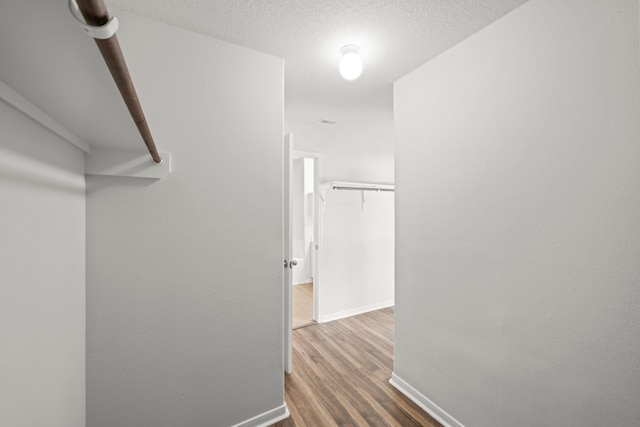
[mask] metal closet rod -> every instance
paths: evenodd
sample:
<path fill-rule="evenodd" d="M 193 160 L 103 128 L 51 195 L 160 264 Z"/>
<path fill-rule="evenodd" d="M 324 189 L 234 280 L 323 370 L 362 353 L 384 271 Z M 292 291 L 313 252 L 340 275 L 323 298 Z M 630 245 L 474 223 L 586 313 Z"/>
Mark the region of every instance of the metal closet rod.
<path fill-rule="evenodd" d="M 162 160 L 158 152 L 141 106 L 116 35 L 115 34 L 106 39 L 94 39 L 116 84 L 127 107 L 154 162 L 160 164 Z M 108 23 L 110 16 L 103 0 L 76 0 L 79 9 L 87 25 L 99 27 Z"/>
<path fill-rule="evenodd" d="M 332 186 L 333 191 L 334 190 L 347 190 L 368 191 L 374 191 L 378 192 L 380 191 L 393 192 L 394 190 L 393 188 L 389 188 L 367 187 L 349 187 L 343 186 L 336 185 Z"/>

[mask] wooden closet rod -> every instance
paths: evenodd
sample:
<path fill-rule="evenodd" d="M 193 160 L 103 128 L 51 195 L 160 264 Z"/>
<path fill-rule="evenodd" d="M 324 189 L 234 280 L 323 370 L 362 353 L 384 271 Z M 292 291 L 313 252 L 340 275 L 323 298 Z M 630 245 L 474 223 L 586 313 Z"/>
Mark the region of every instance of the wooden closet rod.
<path fill-rule="evenodd" d="M 125 103 L 135 123 L 152 158 L 155 163 L 160 163 L 162 160 L 159 154 L 148 126 L 146 120 L 145 116 L 130 75 L 116 35 L 114 34 L 106 39 L 94 39 L 118 88 Z M 105 25 L 110 19 L 109 13 L 103 0 L 75 0 L 81 13 L 85 20 L 87 25 L 99 27 Z"/>

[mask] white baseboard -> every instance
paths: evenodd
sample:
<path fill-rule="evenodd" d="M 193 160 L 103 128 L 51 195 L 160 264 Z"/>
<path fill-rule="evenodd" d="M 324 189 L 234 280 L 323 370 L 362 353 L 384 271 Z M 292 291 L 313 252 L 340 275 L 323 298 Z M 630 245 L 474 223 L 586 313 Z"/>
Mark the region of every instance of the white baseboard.
<path fill-rule="evenodd" d="M 364 313 L 384 308 L 390 307 L 394 305 L 394 300 L 390 300 L 382 302 L 354 308 L 352 309 L 342 311 L 319 316 L 318 317 L 317 321 L 321 323 L 328 322 Z"/>
<path fill-rule="evenodd" d="M 266 412 L 250 419 L 237 424 L 231 427 L 267 427 L 289 417 L 290 413 L 285 403 L 282 406 Z"/>
<path fill-rule="evenodd" d="M 428 413 L 445 427 L 464 427 L 464 425 L 458 421 L 452 416 L 444 410 L 394 373 L 392 373 L 392 377 L 389 381 L 389 383 Z"/>
<path fill-rule="evenodd" d="M 306 284 L 311 283 L 313 283 L 313 280 L 309 278 L 310 279 L 301 279 L 303 280 L 296 283 L 293 283 L 293 286 Z"/>

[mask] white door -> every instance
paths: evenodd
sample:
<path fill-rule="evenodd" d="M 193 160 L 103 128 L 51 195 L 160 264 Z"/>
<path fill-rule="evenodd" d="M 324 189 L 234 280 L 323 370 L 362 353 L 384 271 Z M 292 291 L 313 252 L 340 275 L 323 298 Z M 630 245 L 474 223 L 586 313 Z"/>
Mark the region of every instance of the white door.
<path fill-rule="evenodd" d="M 284 366 L 285 372 L 292 373 L 292 283 L 293 279 L 292 270 L 292 245 L 292 202 L 291 197 L 292 161 L 293 135 L 290 133 L 284 137 L 283 158 L 284 162 L 283 185 L 283 226 L 284 234 L 283 238 L 284 252 L 283 256 L 284 260 L 284 322 Z"/>

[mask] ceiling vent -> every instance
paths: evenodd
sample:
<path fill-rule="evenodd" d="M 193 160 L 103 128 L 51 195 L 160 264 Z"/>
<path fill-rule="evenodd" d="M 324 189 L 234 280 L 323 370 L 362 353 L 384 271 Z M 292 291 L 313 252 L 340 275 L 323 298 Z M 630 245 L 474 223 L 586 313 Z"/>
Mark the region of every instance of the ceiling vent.
<path fill-rule="evenodd" d="M 335 125 L 336 123 L 336 121 L 334 121 L 326 119 L 320 119 L 318 123 L 325 125 Z"/>

